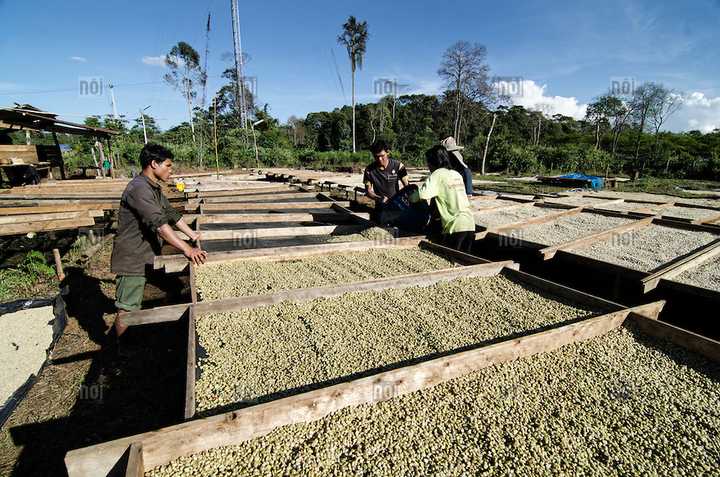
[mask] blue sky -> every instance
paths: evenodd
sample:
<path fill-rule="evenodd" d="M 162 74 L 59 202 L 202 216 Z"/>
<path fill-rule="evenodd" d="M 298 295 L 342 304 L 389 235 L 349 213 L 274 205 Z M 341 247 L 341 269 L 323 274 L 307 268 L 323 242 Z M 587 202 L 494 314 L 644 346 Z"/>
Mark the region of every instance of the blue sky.
<path fill-rule="evenodd" d="M 364 67 L 357 77 L 358 98 L 360 102 L 376 101 L 372 82 L 379 78 L 394 78 L 410 92 L 438 93 L 443 87 L 436 73 L 444 50 L 459 39 L 486 45 L 492 75 L 523 78 L 523 95 L 513 99 L 518 104 L 581 117 L 587 103 L 610 87 L 613 79 L 631 82 L 657 81 L 684 94 L 684 106 L 668 124 L 672 130 L 701 129 L 707 131 L 720 126 L 720 0 L 660 1 L 540 1 L 516 0 L 511 2 L 461 1 L 284 1 L 239 3 L 243 48 L 251 57 L 245 74 L 256 77 L 259 103 L 269 103 L 271 113 L 284 121 L 291 115 L 303 117 L 309 112 L 330 109 L 350 102 L 350 74 L 346 52 L 335 42 L 342 24 L 350 13 L 369 23 L 370 38 Z M 212 13 L 209 64 L 209 96 L 221 86 L 220 73 L 232 63 L 222 58 L 232 51 L 230 0 L 154 1 L 0 1 L 0 107 L 23 101 L 80 122 L 86 115 L 111 113 L 109 96 L 79 96 L 79 78 L 98 77 L 113 83 L 119 112 L 135 119 L 139 108 L 148 106 L 163 128 L 187 119 L 182 97 L 161 81 L 165 70 L 158 60 L 179 40 L 187 41 L 202 53 L 205 45 L 204 28 L 208 12 Z M 342 76 L 344 94 L 338 82 L 332 51 Z"/>

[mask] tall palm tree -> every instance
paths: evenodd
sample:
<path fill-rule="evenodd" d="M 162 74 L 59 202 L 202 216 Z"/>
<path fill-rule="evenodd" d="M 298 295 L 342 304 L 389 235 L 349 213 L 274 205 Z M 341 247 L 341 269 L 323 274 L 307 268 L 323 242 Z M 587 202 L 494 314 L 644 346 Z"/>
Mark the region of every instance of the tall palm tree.
<path fill-rule="evenodd" d="M 338 43 L 346 47 L 351 64 L 352 74 L 352 136 L 353 152 L 356 152 L 355 108 L 355 74 L 356 68 L 362 69 L 363 58 L 366 51 L 366 45 L 368 37 L 367 21 L 359 22 L 352 14 L 343 25 L 343 32 L 338 38 Z"/>

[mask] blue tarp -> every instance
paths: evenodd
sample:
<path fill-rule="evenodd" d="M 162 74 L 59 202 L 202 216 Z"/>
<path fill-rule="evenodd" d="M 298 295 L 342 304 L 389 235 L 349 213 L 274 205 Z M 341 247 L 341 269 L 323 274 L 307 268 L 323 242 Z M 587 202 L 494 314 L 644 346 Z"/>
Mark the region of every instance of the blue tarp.
<path fill-rule="evenodd" d="M 572 179 L 581 180 L 589 182 L 590 187 L 594 190 L 602 189 L 604 186 L 604 182 L 603 178 L 597 176 L 593 176 L 587 175 L 580 173 L 572 173 L 560 176 L 560 178 Z"/>

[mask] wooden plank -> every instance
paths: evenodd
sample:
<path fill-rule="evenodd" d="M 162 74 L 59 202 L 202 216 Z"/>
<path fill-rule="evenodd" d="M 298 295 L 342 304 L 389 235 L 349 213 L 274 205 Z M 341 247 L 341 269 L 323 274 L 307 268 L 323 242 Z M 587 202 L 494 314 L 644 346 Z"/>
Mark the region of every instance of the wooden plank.
<path fill-rule="evenodd" d="M 336 297 L 346 293 L 391 289 L 403 289 L 415 286 L 428 286 L 441 282 L 462 278 L 492 276 L 497 275 L 503 267 L 513 265 L 513 261 L 503 261 L 417 273 L 351 283 L 346 285 L 335 285 L 313 288 L 286 290 L 264 295 L 228 298 L 220 300 L 202 301 L 195 304 L 173 305 L 129 312 L 123 315 L 123 322 L 130 326 L 180 320 L 192 305 L 197 316 L 208 313 L 215 313 L 253 308 L 277 304 L 285 301 L 296 302 L 303 302 L 319 298 Z"/>
<path fill-rule="evenodd" d="M 662 340 L 667 340 L 686 349 L 703 356 L 714 362 L 720 362 L 720 342 L 683 329 L 664 322 L 651 319 L 635 314 L 631 314 L 630 319 L 643 333 Z"/>
<path fill-rule="evenodd" d="M 583 207 L 574 207 L 576 208 L 567 209 L 557 212 L 548 214 L 544 216 L 536 217 L 527 220 L 504 225 L 501 226 L 491 227 L 483 231 L 476 233 L 476 240 L 482 240 L 489 232 L 496 233 L 500 233 L 505 231 L 519 229 L 532 225 L 545 223 L 553 221 L 561 217 L 578 214 L 583 211 Z M 536 204 L 538 207 L 540 204 Z"/>
<path fill-rule="evenodd" d="M 143 477 L 145 473 L 143 446 L 142 442 L 133 442 L 128 449 L 128 459 L 125 471 L 125 477 Z"/>
<path fill-rule="evenodd" d="M 478 214 L 488 213 L 492 213 L 500 211 L 505 211 L 534 206 L 535 202 L 526 202 L 510 204 L 497 205 L 492 207 L 474 208 L 472 210 L 473 215 Z"/>
<path fill-rule="evenodd" d="M 708 232 L 718 234 L 720 234 L 720 226 L 711 224 L 694 224 L 687 222 L 681 222 L 676 220 L 672 220 L 664 218 L 655 218 L 653 221 L 654 224 L 686 230 Z"/>
<path fill-rule="evenodd" d="M 426 240 L 422 240 L 419 244 L 420 248 L 430 251 L 433 253 L 449 258 L 458 263 L 467 265 L 489 263 L 492 261 L 466 253 Z M 519 267 L 519 264 L 508 265 L 511 267 Z"/>
<path fill-rule="evenodd" d="M 352 252 L 365 251 L 380 248 L 415 248 L 421 240 L 420 236 L 394 239 L 382 242 L 374 241 L 343 242 L 314 245 L 240 250 L 224 252 L 214 252 L 208 253 L 207 263 L 229 262 L 243 260 L 277 261 L 346 252 Z M 187 266 L 189 261 L 182 255 L 165 255 L 154 258 L 154 269 L 163 269 L 168 273 L 182 272 Z"/>
<path fill-rule="evenodd" d="M 301 236 L 315 236 L 330 235 L 340 232 L 355 233 L 365 229 L 364 225 L 313 225 L 309 226 L 244 229 L 216 230 L 203 230 L 202 235 L 203 241 L 216 240 L 235 240 L 243 242 L 254 239 L 263 238 Z M 190 239 L 183 232 L 177 232 L 178 236 L 184 240 Z"/>
<path fill-rule="evenodd" d="M 571 241 L 541 249 L 540 253 L 545 261 L 554 257 L 558 250 L 563 250 L 567 251 L 585 247 L 599 241 L 641 228 L 651 225 L 653 217 L 643 218 L 633 222 L 621 225 Z"/>
<path fill-rule="evenodd" d="M 188 313 L 187 340 L 186 363 L 186 371 L 184 413 L 184 418 L 189 419 L 193 417 L 196 411 L 195 394 L 196 370 L 197 363 L 196 350 L 196 344 L 197 336 L 196 332 L 195 313 L 192 306 Z"/>
<path fill-rule="evenodd" d="M 197 216 L 202 224 L 247 223 L 299 222 L 322 222 L 339 223 L 352 222 L 356 221 L 356 217 L 342 213 L 332 212 L 325 212 L 321 213 L 297 213 L 275 214 L 228 214 L 206 215 Z M 354 213 L 358 216 L 366 219 L 370 215 L 366 213 Z"/>
<path fill-rule="evenodd" d="M 20 234 L 44 232 L 48 231 L 76 229 L 83 226 L 91 226 L 95 224 L 94 218 L 90 217 L 83 217 L 79 218 L 51 220 L 8 225 L 4 225 L 0 230 L 0 236 L 20 235 Z"/>
<path fill-rule="evenodd" d="M 239 196 L 248 197 L 261 194 L 264 195 L 270 193 L 296 192 L 298 190 L 296 187 L 288 186 L 276 186 L 271 186 L 255 187 L 249 188 L 238 186 L 236 188 L 219 190 L 201 190 L 197 191 L 200 198 L 231 196 Z"/>
<path fill-rule="evenodd" d="M 286 199 L 315 199 L 318 193 L 310 192 L 275 192 L 277 193 L 263 194 L 243 195 L 202 198 L 203 202 L 207 204 L 212 203 L 246 203 L 267 202 L 271 202 Z"/>
<path fill-rule="evenodd" d="M 692 223 L 697 224 L 714 224 L 719 221 L 720 221 L 720 214 L 716 214 L 705 218 L 697 219 L 692 221 Z"/>
<path fill-rule="evenodd" d="M 342 205 L 344 207 L 349 207 L 349 202 L 325 202 L 317 201 L 315 202 L 297 202 L 275 203 L 221 203 L 203 204 L 203 211 L 240 210 L 277 210 L 279 211 L 284 210 L 305 209 L 309 210 L 331 208 L 334 203 Z"/>
<path fill-rule="evenodd" d="M 0 216 L 9 215 L 44 214 L 45 213 L 59 213 L 71 211 L 101 210 L 114 209 L 119 208 L 119 201 L 116 203 L 98 203 L 76 204 L 53 205 L 43 206 L 17 207 L 0 207 Z"/>
<path fill-rule="evenodd" d="M 579 290 L 514 269 L 507 267 L 500 273 L 508 278 L 525 286 L 529 286 L 543 291 L 555 297 L 561 297 L 573 303 L 587 307 L 608 312 L 620 310 L 625 307 L 622 305 Z M 659 301 L 652 305 L 648 305 L 642 310 L 645 315 L 656 318 L 666 302 Z"/>
<path fill-rule="evenodd" d="M 88 210 L 86 211 L 81 211 L 59 212 L 43 214 L 17 215 L 0 215 L 0 225 L 4 225 L 28 223 L 40 222 L 52 220 L 69 219 L 75 219 L 91 217 L 102 217 L 104 214 L 102 210 Z"/>
<path fill-rule="evenodd" d="M 191 304 L 180 304 L 176 305 L 163 306 L 128 312 L 122 316 L 123 323 L 129 326 L 135 326 L 175 321 L 182 319 L 189 311 Z"/>
<path fill-rule="evenodd" d="M 366 404 L 373 404 L 440 384 L 491 366 L 555 350 L 565 345 L 588 340 L 605 334 L 621 326 L 630 313 L 641 307 L 622 310 L 564 325 L 559 325 L 543 331 L 485 346 L 449 354 L 444 356 L 357 379 L 219 415 L 187 422 L 155 431 L 67 452 L 65 463 L 70 477 L 102 476 L 108 473 L 131 442 L 142 442 L 144 446 L 146 470 L 166 464 L 180 457 L 219 447 L 238 444 L 267 434 L 278 427 L 298 423 L 315 421 L 341 409 Z"/>
<path fill-rule="evenodd" d="M 641 282 L 643 289 L 643 293 L 647 293 L 657 287 L 661 279 L 670 279 L 679 275 L 685 271 L 695 267 L 704 262 L 720 254 L 720 237 L 683 257 L 677 258 L 661 266 L 648 276 L 642 279 Z"/>
<path fill-rule="evenodd" d="M 442 282 L 463 278 L 495 276 L 506 266 L 515 264 L 511 261 L 503 261 L 431 271 L 357 282 L 339 286 L 335 285 L 313 288 L 286 290 L 271 294 L 255 296 L 229 298 L 220 300 L 202 301 L 193 306 L 198 316 L 203 314 L 233 311 L 277 304 L 283 302 L 304 302 L 320 298 L 327 298 L 336 297 L 348 293 L 394 289 L 403 289 L 417 286 L 422 287 L 430 286 Z"/>

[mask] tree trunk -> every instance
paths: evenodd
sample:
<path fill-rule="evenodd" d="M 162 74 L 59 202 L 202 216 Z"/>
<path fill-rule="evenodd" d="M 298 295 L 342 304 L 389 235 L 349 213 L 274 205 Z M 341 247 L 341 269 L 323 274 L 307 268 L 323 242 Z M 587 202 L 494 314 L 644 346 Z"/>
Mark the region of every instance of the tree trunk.
<path fill-rule="evenodd" d="M 191 98 L 189 92 L 186 92 L 186 100 L 188 111 L 190 127 L 191 127 L 192 140 L 194 147 L 196 144 L 196 139 L 195 132 L 194 123 L 192 115 L 192 105 Z"/>
<path fill-rule="evenodd" d="M 599 149 L 600 137 L 600 123 L 598 122 L 596 126 L 596 140 L 595 149 L 597 150 Z"/>
<path fill-rule="evenodd" d="M 461 96 L 460 83 L 459 79 L 456 83 L 456 107 L 454 127 L 454 138 L 458 139 L 459 129 L 460 118 Z"/>
<path fill-rule="evenodd" d="M 355 111 L 355 68 L 353 64 L 352 73 L 352 150 L 354 154 L 356 151 L 356 134 Z"/>
<path fill-rule="evenodd" d="M 486 158 L 490 140 L 491 135 L 493 131 L 496 119 L 496 114 L 493 114 L 493 118 L 489 132 L 487 137 L 482 159 L 481 170 L 481 175 L 485 175 L 485 170 Z"/>

